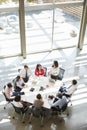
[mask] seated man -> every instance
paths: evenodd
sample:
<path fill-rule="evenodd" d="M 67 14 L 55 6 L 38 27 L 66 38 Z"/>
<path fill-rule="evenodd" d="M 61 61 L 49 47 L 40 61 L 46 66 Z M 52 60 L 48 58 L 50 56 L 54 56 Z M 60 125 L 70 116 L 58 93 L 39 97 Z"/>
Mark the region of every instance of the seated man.
<path fill-rule="evenodd" d="M 67 98 L 61 94 L 58 94 L 57 97 L 56 96 L 52 104 L 51 105 L 51 109 L 56 110 L 61 110 L 63 106 L 67 104 Z"/>
<path fill-rule="evenodd" d="M 14 99 L 12 103 L 15 107 L 21 108 L 22 111 L 24 111 L 24 109 L 28 109 L 27 103 L 26 103 L 22 101 L 21 100 L 21 96 L 19 95 L 17 95 Z"/>
<path fill-rule="evenodd" d="M 73 79 L 70 86 L 67 88 L 62 85 L 59 90 L 59 92 L 66 96 L 66 97 L 70 97 L 75 91 L 77 88 L 76 84 L 77 86 L 77 80 Z"/>
<path fill-rule="evenodd" d="M 5 86 L 4 90 L 4 94 L 5 92 L 6 97 L 9 101 L 13 101 L 14 97 L 13 95 L 12 97 L 12 85 L 13 84 L 9 83 Z"/>
<path fill-rule="evenodd" d="M 32 75 L 32 72 L 30 68 L 26 65 L 24 65 L 24 67 L 20 72 L 20 77 L 22 77 L 25 83 L 28 82 L 30 75 Z"/>
<path fill-rule="evenodd" d="M 20 95 L 24 95 L 24 92 L 15 92 L 14 89 L 11 88 L 13 87 L 11 83 L 9 83 L 5 86 L 4 87 L 4 92 L 5 94 L 7 99 L 11 101 L 13 101 L 15 97 L 15 96 Z"/>

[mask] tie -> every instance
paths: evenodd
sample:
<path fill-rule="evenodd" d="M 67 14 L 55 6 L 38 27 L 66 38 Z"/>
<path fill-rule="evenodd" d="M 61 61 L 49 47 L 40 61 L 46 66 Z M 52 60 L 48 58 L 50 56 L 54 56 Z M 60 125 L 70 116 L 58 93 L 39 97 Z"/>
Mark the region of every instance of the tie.
<path fill-rule="evenodd" d="M 26 73 L 25 77 L 28 77 L 27 73 L 27 69 L 26 71 Z"/>
<path fill-rule="evenodd" d="M 72 86 L 71 84 L 68 88 L 68 89 L 72 87 Z"/>

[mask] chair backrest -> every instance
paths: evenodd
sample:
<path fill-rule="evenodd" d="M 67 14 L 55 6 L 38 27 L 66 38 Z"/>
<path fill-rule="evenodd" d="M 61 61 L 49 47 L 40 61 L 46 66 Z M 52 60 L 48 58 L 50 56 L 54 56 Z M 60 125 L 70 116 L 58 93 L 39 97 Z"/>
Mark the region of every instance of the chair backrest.
<path fill-rule="evenodd" d="M 67 109 L 67 104 L 69 103 L 67 103 L 63 105 L 61 109 L 62 113 L 63 112 Z"/>
<path fill-rule="evenodd" d="M 33 114 L 36 118 L 37 117 L 43 116 L 43 110 L 41 106 L 41 108 L 37 108 L 33 107 L 33 111 L 32 109 L 33 113 Z"/>
<path fill-rule="evenodd" d="M 64 76 L 65 71 L 66 70 L 60 67 L 59 69 L 58 80 L 62 80 Z"/>
<path fill-rule="evenodd" d="M 27 107 L 23 107 L 21 108 L 16 106 L 12 103 L 11 103 L 16 113 L 22 114 L 26 112 L 27 110 L 28 112 L 29 107 L 25 106 Z"/>
<path fill-rule="evenodd" d="M 12 81 L 13 86 L 15 89 L 16 85 L 16 79 L 15 77 Z"/>
<path fill-rule="evenodd" d="M 47 67 L 43 67 L 45 71 L 44 77 L 45 76 L 47 76 Z"/>
<path fill-rule="evenodd" d="M 17 107 L 12 103 L 11 103 L 16 113 L 21 114 L 22 113 L 22 109 L 18 107 Z"/>
<path fill-rule="evenodd" d="M 19 74 L 20 72 L 20 71 L 23 69 L 18 69 Z"/>

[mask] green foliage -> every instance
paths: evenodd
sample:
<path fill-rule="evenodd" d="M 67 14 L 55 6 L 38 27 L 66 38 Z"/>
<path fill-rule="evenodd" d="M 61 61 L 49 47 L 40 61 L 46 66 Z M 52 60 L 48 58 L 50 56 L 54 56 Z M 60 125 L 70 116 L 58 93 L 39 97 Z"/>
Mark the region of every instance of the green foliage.
<path fill-rule="evenodd" d="M 9 2 L 9 0 L 0 0 L 0 4 Z M 18 3 L 19 0 L 12 0 L 12 2 Z"/>
<path fill-rule="evenodd" d="M 35 0 L 27 0 L 27 2 L 33 2 Z"/>
<path fill-rule="evenodd" d="M 0 4 L 8 2 L 10 0 L 0 0 Z"/>
<path fill-rule="evenodd" d="M 12 0 L 12 2 L 18 3 L 19 0 Z"/>

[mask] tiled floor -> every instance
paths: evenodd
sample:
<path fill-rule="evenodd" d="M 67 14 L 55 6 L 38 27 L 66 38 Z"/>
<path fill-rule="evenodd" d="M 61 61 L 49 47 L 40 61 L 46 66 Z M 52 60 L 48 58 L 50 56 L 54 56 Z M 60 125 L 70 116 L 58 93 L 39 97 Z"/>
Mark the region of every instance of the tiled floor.
<path fill-rule="evenodd" d="M 27 56 L 27 59 L 22 59 L 22 57 L 17 57 L 5 59 L 0 59 L 0 130 L 10 130 L 8 129 L 15 130 L 42 130 L 40 129 L 47 130 L 87 130 L 87 117 L 86 119 L 87 113 L 87 46 L 84 46 L 82 51 L 79 51 L 79 50 L 75 48 L 71 48 L 58 51 L 58 50 L 53 52 L 43 53 L 32 55 Z M 5 103 L 5 100 L 3 95 L 2 94 L 2 89 L 5 84 L 13 79 L 17 74 L 17 69 L 23 67 L 23 65 L 27 63 L 31 68 L 33 71 L 34 69 L 36 64 L 39 63 L 40 63 L 45 66 L 49 69 L 51 65 L 53 60 L 55 60 L 55 59 L 59 61 L 60 66 L 61 66 L 65 69 L 64 82 L 70 81 L 74 78 L 77 79 L 78 83 L 78 88 L 75 94 L 73 95 L 72 100 L 72 106 L 69 106 L 69 111 L 70 115 L 68 117 L 66 116 L 62 117 L 62 121 L 60 122 L 59 118 L 55 116 L 51 118 L 45 118 L 44 123 L 44 127 L 40 127 L 40 120 L 35 118 L 32 123 L 33 124 L 29 124 L 27 119 L 25 124 L 23 124 L 19 121 L 17 121 L 11 118 L 11 117 L 13 114 L 13 109 L 11 105 L 8 105 L 7 109 L 4 110 L 3 107 Z"/>

